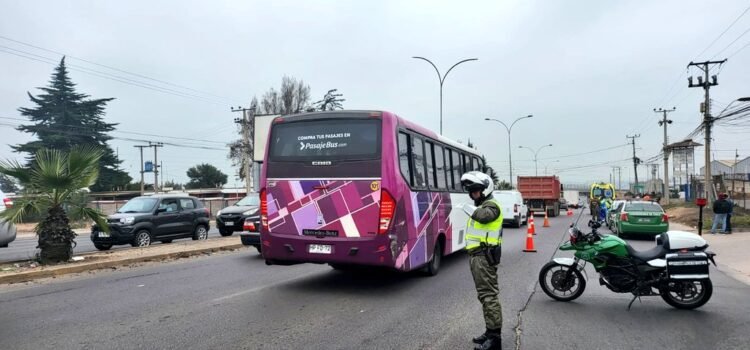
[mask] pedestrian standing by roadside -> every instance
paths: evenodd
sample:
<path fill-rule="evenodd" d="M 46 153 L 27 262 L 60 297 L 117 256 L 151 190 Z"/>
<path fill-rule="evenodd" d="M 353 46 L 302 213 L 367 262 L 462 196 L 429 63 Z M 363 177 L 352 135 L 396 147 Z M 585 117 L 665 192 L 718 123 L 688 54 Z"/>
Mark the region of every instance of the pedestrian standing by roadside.
<path fill-rule="evenodd" d="M 721 193 L 716 201 L 714 201 L 712 207 L 714 215 L 711 231 L 712 234 L 716 234 L 716 230 L 719 223 L 721 223 L 722 227 L 721 233 L 726 233 L 727 227 L 727 215 L 730 210 L 729 203 L 726 199 L 725 194 Z"/>
<path fill-rule="evenodd" d="M 498 295 L 499 293 L 497 267 L 500 261 L 502 240 L 502 228 L 503 216 L 500 203 L 491 195 L 494 187 L 491 177 L 481 172 L 473 171 L 464 174 L 461 178 L 462 185 L 469 193 L 470 198 L 474 201 L 474 206 L 464 204 L 463 210 L 470 216 L 467 223 L 466 246 L 470 261 L 470 268 L 479 300 L 482 306 L 486 328 L 485 333 L 471 340 L 476 344 L 475 349 L 488 350 L 501 349 L 502 309 Z"/>
<path fill-rule="evenodd" d="M 726 231 L 727 235 L 732 233 L 731 218 L 732 217 L 734 204 L 730 197 L 729 196 L 725 194 L 726 201 L 728 202 L 729 210 L 727 214 L 726 225 Z"/>

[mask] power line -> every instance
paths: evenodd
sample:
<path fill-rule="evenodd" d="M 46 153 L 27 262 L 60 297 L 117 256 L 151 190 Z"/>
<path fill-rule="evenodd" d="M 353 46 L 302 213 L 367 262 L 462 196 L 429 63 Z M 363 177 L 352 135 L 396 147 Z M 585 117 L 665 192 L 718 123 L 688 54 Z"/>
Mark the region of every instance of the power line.
<path fill-rule="evenodd" d="M 707 51 L 727 32 L 749 11 L 750 11 L 750 6 L 748 6 L 727 28 L 723 31 L 705 48 L 699 54 L 695 56 L 694 61 L 696 60 Z"/>
<path fill-rule="evenodd" d="M 196 149 L 210 150 L 223 151 L 227 151 L 227 148 L 220 148 L 196 145 L 180 144 L 168 142 L 162 142 L 162 144 L 176 147 Z M 46 133 L 56 133 L 65 135 L 78 136 L 90 136 L 90 133 L 77 132 L 70 130 L 45 130 Z M 140 139 L 122 137 L 107 135 L 108 138 L 119 140 L 139 143 L 146 142 L 155 142 L 154 140 Z M 0 126 L 11 127 L 14 129 L 22 125 L 19 124 L 13 124 L 0 122 Z"/>
<path fill-rule="evenodd" d="M 736 42 L 750 31 L 750 27 L 741 34 L 727 46 L 712 57 L 711 58 L 710 60 L 712 60 L 719 56 Z"/>
<path fill-rule="evenodd" d="M 215 141 L 207 140 L 192 138 L 179 137 L 163 135 L 146 133 L 128 131 L 120 130 L 113 130 L 112 132 L 137 135 L 144 136 L 150 136 L 163 138 L 167 138 L 179 140 L 192 141 L 217 144 L 226 145 L 226 142 Z M 31 120 L 20 118 L 4 117 L 0 117 L 0 119 L 15 120 L 15 121 L 32 122 Z M 57 125 L 66 127 L 83 129 L 85 130 L 89 130 L 89 128 L 75 125 L 61 124 L 57 124 Z"/>
<path fill-rule="evenodd" d="M 119 82 L 163 93 L 185 98 L 197 100 L 208 103 L 223 105 L 224 103 L 204 97 L 150 84 L 119 76 L 114 75 L 107 73 L 76 65 L 68 64 L 70 70 L 76 71 L 94 76 Z M 56 65 L 59 63 L 47 57 L 38 55 L 20 50 L 15 49 L 4 46 L 0 46 L 0 52 L 52 65 Z"/>
<path fill-rule="evenodd" d="M 97 66 L 109 69 L 123 73 L 146 79 L 164 84 L 207 95 L 227 100 L 230 100 L 230 98 L 195 89 L 185 86 L 158 79 L 153 78 L 140 74 L 131 72 L 114 67 L 98 63 L 85 59 L 73 56 L 57 51 L 45 48 L 21 41 L 0 35 L 0 38 L 9 41 L 44 51 L 68 57 Z"/>

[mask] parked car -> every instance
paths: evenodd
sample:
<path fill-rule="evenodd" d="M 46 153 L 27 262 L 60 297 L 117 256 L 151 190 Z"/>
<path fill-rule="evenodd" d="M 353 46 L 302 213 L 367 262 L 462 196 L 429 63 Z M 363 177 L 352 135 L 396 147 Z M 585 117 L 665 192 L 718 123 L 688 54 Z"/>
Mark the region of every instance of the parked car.
<path fill-rule="evenodd" d="M 243 230 L 239 233 L 241 240 L 242 244 L 246 246 L 253 246 L 260 252 L 261 252 L 260 227 L 260 220 L 259 216 L 252 216 L 245 219 L 243 226 Z"/>
<path fill-rule="evenodd" d="M 231 236 L 235 231 L 243 232 L 245 220 L 251 218 L 255 221 L 257 221 L 256 228 L 259 227 L 260 217 L 259 209 L 260 203 L 260 198 L 258 193 L 251 193 L 233 205 L 219 210 L 216 215 L 216 224 L 222 236 Z"/>
<path fill-rule="evenodd" d="M 8 247 L 8 244 L 16 239 L 16 227 L 13 223 L 2 220 L 0 220 L 0 247 Z M 0 190 L 0 212 L 2 212 L 9 208 L 13 206 L 13 201 L 9 198 Z"/>
<path fill-rule="evenodd" d="M 493 197 L 501 203 L 502 207 L 503 219 L 504 224 L 508 224 L 519 229 L 522 225 L 527 223 L 529 211 L 527 206 L 524 202 L 522 195 L 519 191 L 509 190 L 502 191 L 493 191 Z"/>
<path fill-rule="evenodd" d="M 92 226 L 91 239 L 97 249 L 102 250 L 108 250 L 114 245 L 130 244 L 135 247 L 143 247 L 148 246 L 154 241 L 169 243 L 175 239 L 188 238 L 195 240 L 203 240 L 207 239 L 210 227 L 208 210 L 196 197 L 173 195 L 154 195 L 137 197 L 130 200 L 114 214 L 107 217 L 110 232 L 104 232 L 96 225 Z"/>
<path fill-rule="evenodd" d="M 643 234 L 654 235 L 666 232 L 669 230 L 668 216 L 663 209 L 658 203 L 642 201 L 627 201 L 622 207 L 619 216 L 615 217 L 615 221 L 613 226 L 617 235 L 621 236 L 631 234 Z"/>
<path fill-rule="evenodd" d="M 622 208 L 627 201 L 621 200 L 615 200 L 612 204 L 610 209 L 607 213 L 607 217 L 605 219 L 606 226 L 611 230 L 613 230 L 613 227 L 616 217 L 618 217 Z"/>

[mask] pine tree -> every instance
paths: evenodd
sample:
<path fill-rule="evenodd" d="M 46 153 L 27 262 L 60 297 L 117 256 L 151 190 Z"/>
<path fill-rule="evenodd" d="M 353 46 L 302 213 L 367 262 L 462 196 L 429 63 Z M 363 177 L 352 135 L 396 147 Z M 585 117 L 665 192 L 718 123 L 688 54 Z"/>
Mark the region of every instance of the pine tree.
<path fill-rule="evenodd" d="M 76 92 L 75 85 L 70 78 L 63 57 L 52 76 L 48 87 L 38 88 L 44 92 L 37 96 L 27 93 L 30 99 L 36 106 L 32 108 L 18 108 L 21 115 L 28 117 L 33 124 L 19 126 L 17 130 L 33 134 L 38 140 L 11 147 L 18 153 L 29 153 L 28 167 L 34 164 L 34 155 L 42 148 L 69 151 L 75 146 L 91 145 L 100 149 L 103 153 L 99 165 L 99 179 L 89 190 L 96 191 L 109 191 L 121 188 L 128 184 L 131 180 L 130 176 L 119 168 L 121 162 L 107 143 L 111 138 L 107 133 L 113 131 L 117 124 L 107 123 L 103 120 L 105 105 L 114 98 L 90 99 L 88 95 Z"/>

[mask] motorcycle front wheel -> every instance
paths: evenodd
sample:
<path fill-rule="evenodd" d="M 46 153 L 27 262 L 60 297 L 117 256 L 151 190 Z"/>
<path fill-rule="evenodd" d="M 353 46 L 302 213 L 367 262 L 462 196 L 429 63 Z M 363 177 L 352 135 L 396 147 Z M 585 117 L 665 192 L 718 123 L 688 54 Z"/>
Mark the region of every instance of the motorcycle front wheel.
<path fill-rule="evenodd" d="M 708 302 L 712 294 L 712 283 L 709 278 L 702 280 L 679 281 L 673 280 L 666 282 L 660 289 L 660 293 L 663 300 L 673 307 L 681 309 L 694 309 L 699 307 Z"/>
<path fill-rule="evenodd" d="M 539 284 L 543 291 L 550 297 L 559 301 L 571 301 L 579 297 L 583 292 L 586 286 L 586 282 L 582 274 L 576 266 L 568 266 L 553 262 L 548 262 L 541 270 L 539 274 Z"/>

